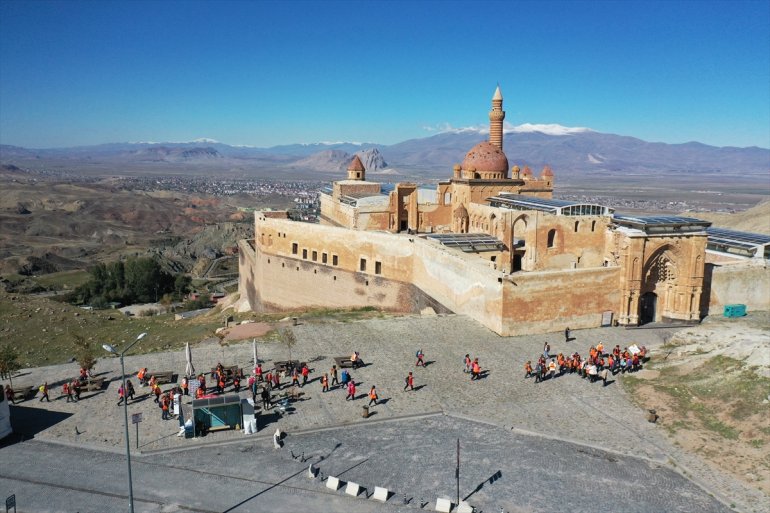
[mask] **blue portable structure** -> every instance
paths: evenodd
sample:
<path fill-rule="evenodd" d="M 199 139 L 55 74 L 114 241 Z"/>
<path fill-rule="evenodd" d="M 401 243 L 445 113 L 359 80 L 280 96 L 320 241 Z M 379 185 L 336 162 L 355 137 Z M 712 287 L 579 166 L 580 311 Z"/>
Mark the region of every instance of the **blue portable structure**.
<path fill-rule="evenodd" d="M 724 310 L 724 317 L 741 317 L 746 315 L 746 304 L 732 304 L 730 305 L 725 305 Z"/>
<path fill-rule="evenodd" d="M 240 428 L 242 417 L 241 400 L 238 394 L 228 394 L 220 396 L 208 398 L 196 399 L 192 401 L 193 419 L 196 431 L 200 434 L 201 430 L 211 431 Z"/>

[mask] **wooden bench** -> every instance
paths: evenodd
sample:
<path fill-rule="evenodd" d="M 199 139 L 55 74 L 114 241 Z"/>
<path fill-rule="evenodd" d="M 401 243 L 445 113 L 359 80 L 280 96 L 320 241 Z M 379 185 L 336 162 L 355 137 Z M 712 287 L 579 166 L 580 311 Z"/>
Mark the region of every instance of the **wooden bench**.
<path fill-rule="evenodd" d="M 31 386 L 23 387 L 22 388 L 14 389 L 14 401 L 20 401 L 30 399 L 36 394 L 37 388 Z"/>
<path fill-rule="evenodd" d="M 157 384 L 167 384 L 173 382 L 173 375 L 174 375 L 173 371 L 158 371 L 156 372 L 148 373 L 149 377 L 155 376 Z"/>
<path fill-rule="evenodd" d="M 293 360 L 289 361 L 274 361 L 275 368 L 277 372 L 284 372 L 289 373 L 292 366 L 297 369 L 301 369 L 305 362 L 300 363 L 299 360 Z"/>
<path fill-rule="evenodd" d="M 99 378 L 90 378 L 86 380 L 80 380 L 79 384 L 81 392 L 88 391 L 97 391 L 102 389 L 105 381 L 104 377 Z"/>
<path fill-rule="evenodd" d="M 354 365 L 349 356 L 344 356 L 342 357 L 334 357 L 334 360 L 338 368 L 353 368 Z"/>
<path fill-rule="evenodd" d="M 230 366 L 222 366 L 225 373 L 226 379 L 231 379 L 235 375 L 242 375 L 242 369 L 237 365 Z M 214 376 L 216 371 L 216 367 L 211 368 L 211 373 L 212 377 Z"/>

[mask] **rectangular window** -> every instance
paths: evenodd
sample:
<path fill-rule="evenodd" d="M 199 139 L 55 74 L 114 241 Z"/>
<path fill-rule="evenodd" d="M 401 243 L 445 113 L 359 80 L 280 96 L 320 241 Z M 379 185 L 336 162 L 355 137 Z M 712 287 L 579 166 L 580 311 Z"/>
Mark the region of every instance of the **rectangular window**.
<path fill-rule="evenodd" d="M 366 266 L 367 262 L 365 258 L 361 258 L 360 261 L 360 271 L 362 272 L 366 271 Z"/>
<path fill-rule="evenodd" d="M 292 254 L 296 255 L 298 252 L 298 244 L 296 243 L 292 243 Z"/>
<path fill-rule="evenodd" d="M 312 261 L 317 261 L 317 251 L 313 250 L 315 251 L 312 251 Z"/>
<path fill-rule="evenodd" d="M 307 249 L 303 249 L 302 252 L 302 257 L 303 259 L 307 259 Z"/>
<path fill-rule="evenodd" d="M 327 264 L 328 258 L 328 256 L 326 252 L 322 253 L 322 262 L 323 264 Z"/>
<path fill-rule="evenodd" d="M 382 271 L 382 266 L 381 262 L 377 261 L 375 263 L 375 274 L 379 275 Z"/>
<path fill-rule="evenodd" d="M 332 264 L 333 266 L 337 266 L 338 264 L 338 256 L 336 255 L 332 255 Z"/>

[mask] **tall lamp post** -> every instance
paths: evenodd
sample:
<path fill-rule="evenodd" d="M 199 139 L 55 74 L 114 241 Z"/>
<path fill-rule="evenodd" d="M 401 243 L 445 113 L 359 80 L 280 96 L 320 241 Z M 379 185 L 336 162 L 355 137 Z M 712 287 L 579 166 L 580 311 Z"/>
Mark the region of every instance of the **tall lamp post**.
<path fill-rule="evenodd" d="M 127 407 L 126 382 L 126 377 L 124 363 L 124 356 L 127 351 L 148 334 L 142 332 L 132 343 L 121 352 L 118 352 L 111 344 L 102 344 L 103 349 L 120 357 L 122 379 L 122 383 L 124 394 L 124 399 L 123 403 L 124 407 L 125 437 L 128 472 L 129 507 L 129 512 L 134 513 L 131 463 L 129 433 Z"/>

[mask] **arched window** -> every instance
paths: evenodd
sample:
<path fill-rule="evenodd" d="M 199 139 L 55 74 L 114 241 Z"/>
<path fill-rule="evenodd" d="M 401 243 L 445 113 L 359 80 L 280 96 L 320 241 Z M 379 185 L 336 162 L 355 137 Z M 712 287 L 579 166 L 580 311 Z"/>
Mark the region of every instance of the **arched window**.
<path fill-rule="evenodd" d="M 555 229 L 551 229 L 548 233 L 547 238 L 547 248 L 551 248 L 555 247 L 556 237 L 556 231 Z"/>
<path fill-rule="evenodd" d="M 578 232 L 579 226 L 579 221 L 575 221 L 574 226 L 574 232 Z"/>
<path fill-rule="evenodd" d="M 451 193 L 449 192 L 445 192 L 444 197 L 444 205 L 449 205 L 451 202 Z"/>

